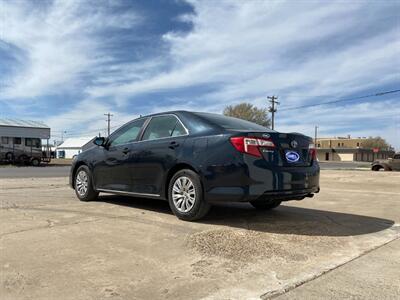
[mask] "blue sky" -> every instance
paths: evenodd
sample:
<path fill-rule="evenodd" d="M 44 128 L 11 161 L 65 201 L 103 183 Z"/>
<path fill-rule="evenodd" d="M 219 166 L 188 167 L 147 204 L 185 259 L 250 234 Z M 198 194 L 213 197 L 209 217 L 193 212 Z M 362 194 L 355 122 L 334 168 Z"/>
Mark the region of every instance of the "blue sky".
<path fill-rule="evenodd" d="M 280 131 L 294 131 L 313 135 L 315 125 L 319 126 L 321 136 L 382 136 L 400 150 L 400 93 L 331 105 L 298 110 L 283 110 L 288 107 L 318 103 L 400 88 L 400 2 L 396 1 L 181 1 L 7 1 L 0 0 L 0 117 L 8 117 L 41 120 L 52 126 L 53 138 L 58 139 L 63 131 L 67 131 L 66 136 L 90 136 L 106 130 L 105 112 L 113 112 L 112 124 L 113 128 L 141 114 L 178 109 L 201 111 L 221 112 L 226 105 L 247 101 L 260 107 L 267 106 L 267 95 L 277 95 L 281 103 L 277 112 L 276 129 Z"/>

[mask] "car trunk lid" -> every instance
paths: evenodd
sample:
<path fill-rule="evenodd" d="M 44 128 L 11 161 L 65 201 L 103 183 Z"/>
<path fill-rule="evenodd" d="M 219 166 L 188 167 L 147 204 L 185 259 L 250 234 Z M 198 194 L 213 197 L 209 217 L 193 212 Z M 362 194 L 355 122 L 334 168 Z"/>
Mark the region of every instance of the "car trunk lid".
<path fill-rule="evenodd" d="M 268 132 L 237 132 L 240 136 L 244 136 L 248 138 L 252 138 L 269 141 L 272 141 L 274 145 L 273 147 L 267 143 L 264 147 L 262 142 L 257 146 L 262 158 L 272 164 L 288 167 L 299 167 L 310 166 L 315 158 L 315 150 L 312 138 L 306 136 L 299 133 L 290 133 Z"/>

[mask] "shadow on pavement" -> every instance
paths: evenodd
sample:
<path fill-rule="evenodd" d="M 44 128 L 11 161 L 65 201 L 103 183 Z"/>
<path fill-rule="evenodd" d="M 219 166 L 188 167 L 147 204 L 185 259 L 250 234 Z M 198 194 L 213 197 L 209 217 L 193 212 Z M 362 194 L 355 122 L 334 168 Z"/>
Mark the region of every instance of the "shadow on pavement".
<path fill-rule="evenodd" d="M 271 211 L 258 211 L 246 203 L 227 203 L 213 206 L 207 216 L 198 223 L 219 225 L 270 233 L 315 236 L 353 236 L 367 234 L 381 231 L 391 227 L 395 223 L 392 220 L 360 215 L 314 209 L 294 207 L 283 205 Z M 171 215 L 172 213 L 167 202 L 158 200 L 109 195 L 99 197 L 99 201 L 117 205 L 143 209 Z"/>

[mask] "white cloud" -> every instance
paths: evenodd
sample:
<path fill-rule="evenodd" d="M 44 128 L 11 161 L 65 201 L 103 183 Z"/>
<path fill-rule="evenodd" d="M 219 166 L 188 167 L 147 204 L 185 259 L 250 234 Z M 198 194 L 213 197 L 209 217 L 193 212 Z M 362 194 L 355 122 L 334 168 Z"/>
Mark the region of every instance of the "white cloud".
<path fill-rule="evenodd" d="M 324 49 L 308 55 L 304 52 L 315 50 L 323 43 L 329 44 L 346 36 L 352 28 L 361 24 L 368 26 L 368 22 L 364 20 L 366 7 L 360 2 L 345 5 L 341 2 L 326 4 L 285 2 L 287 3 L 252 1 L 246 2 L 224 1 L 213 2 L 203 1 L 191 1 L 195 8 L 196 15 L 184 15 L 184 21 L 193 23 L 193 30 L 187 34 L 171 32 L 164 35 L 164 41 L 170 46 L 169 59 L 173 62 L 167 71 L 163 70 L 157 73 L 119 85 L 95 87 L 89 87 L 87 91 L 93 96 L 125 95 L 130 97 L 155 91 L 172 90 L 204 84 L 217 85 L 217 91 L 207 97 L 220 101 L 237 101 L 244 98 L 255 97 L 272 92 L 278 93 L 282 91 L 300 89 L 302 94 L 312 95 L 329 94 L 345 94 L 369 87 L 378 86 L 398 80 L 394 75 L 400 66 L 397 57 L 399 50 L 398 30 L 368 36 L 356 43 L 350 43 L 334 49 Z"/>
<path fill-rule="evenodd" d="M 163 35 L 157 55 L 122 63 L 100 46 L 105 42 L 98 34 L 105 28 L 132 28 L 143 19 L 136 14 L 128 13 L 109 14 L 108 6 L 81 1 L 57 1 L 45 9 L 18 5 L 8 1 L 0 2 L 6 14 L 5 25 L 1 39 L 23 50 L 15 53 L 16 59 L 22 62 L 23 69 L 16 68 L 11 81 L 4 94 L 9 97 L 20 98 L 57 92 L 61 93 L 80 88 L 86 99 L 66 112 L 49 120 L 57 128 L 75 127 L 67 118 L 79 118 L 91 123 L 93 128 L 105 128 L 105 122 L 97 119 L 107 110 L 123 111 L 121 119 L 132 119 L 127 113 L 143 95 L 166 92 L 170 95 L 177 91 L 186 90 L 187 98 L 175 97 L 173 104 L 161 103 L 156 107 L 147 107 L 143 113 L 174 109 L 173 108 L 220 112 L 225 105 L 245 100 L 261 106 L 266 105 L 266 95 L 277 94 L 283 106 L 295 106 L 315 102 L 315 96 L 326 95 L 328 100 L 363 93 L 367 90 L 379 90 L 387 86 L 394 86 L 400 82 L 399 70 L 400 34 L 398 23 L 390 25 L 389 16 L 400 8 L 398 3 L 323 1 L 194 1 L 190 1 L 196 13 L 181 15 L 178 20 L 192 24 L 192 29 L 186 33 L 171 31 Z M 302 131 L 311 135 L 315 124 L 320 125 L 321 133 L 329 135 L 383 135 L 400 148 L 399 130 L 395 116 L 400 113 L 393 98 L 384 102 L 357 104 L 349 103 L 345 108 L 330 106 L 301 111 L 278 112 L 278 128 L 286 131 Z M 91 81 L 82 86 L 82 78 L 91 75 Z M 292 125 L 291 119 L 298 119 L 298 124 Z M 82 106 L 90 113 L 81 113 Z M 199 86 L 209 87 L 202 91 Z"/>
<path fill-rule="evenodd" d="M 1 95 L 5 98 L 11 98 L 17 100 L 51 94 L 61 94 L 81 84 L 80 80 L 86 75 L 91 74 L 91 68 L 105 62 L 110 59 L 101 50 L 103 43 L 96 34 L 107 28 L 129 28 L 138 22 L 141 18 L 131 12 L 117 15 L 109 15 L 104 2 L 71 1 L 56 0 L 46 7 L 44 2 L 1 1 L 0 5 L 2 12 L 1 26 L 3 27 L 0 38 L 4 42 L 20 50 L 13 52 L 19 62 L 18 66 L 14 68 L 11 79 L 7 80 L 5 89 Z"/>
<path fill-rule="evenodd" d="M 65 137 L 78 136 L 94 136 L 100 133 L 105 137 L 107 133 L 107 126 L 105 112 L 109 112 L 113 115 L 111 119 L 111 131 L 115 130 L 122 125 L 129 121 L 138 117 L 138 115 L 115 111 L 111 104 L 101 102 L 95 99 L 84 99 L 68 110 L 55 116 L 49 117 L 43 120 L 46 124 L 50 126 L 52 133 L 52 139 L 60 140 L 61 132 L 67 132 L 63 134 Z"/>

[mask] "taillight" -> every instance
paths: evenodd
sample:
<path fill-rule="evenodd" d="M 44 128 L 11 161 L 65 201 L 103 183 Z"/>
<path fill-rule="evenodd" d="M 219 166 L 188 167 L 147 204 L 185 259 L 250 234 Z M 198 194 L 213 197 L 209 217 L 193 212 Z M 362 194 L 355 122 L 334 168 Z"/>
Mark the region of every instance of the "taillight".
<path fill-rule="evenodd" d="M 249 154 L 258 157 L 262 157 L 262 155 L 259 148 L 262 147 L 270 148 L 274 148 L 275 146 L 273 142 L 269 139 L 258 138 L 254 137 L 231 137 L 230 140 L 232 144 L 239 152 Z"/>
<path fill-rule="evenodd" d="M 315 160 L 317 157 L 316 149 L 314 144 L 309 144 L 309 153 L 312 159 Z"/>

